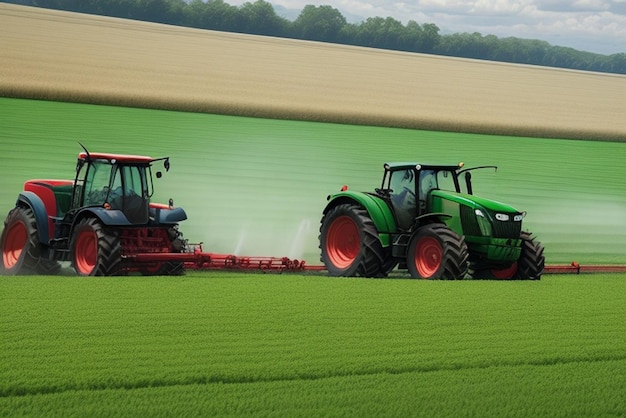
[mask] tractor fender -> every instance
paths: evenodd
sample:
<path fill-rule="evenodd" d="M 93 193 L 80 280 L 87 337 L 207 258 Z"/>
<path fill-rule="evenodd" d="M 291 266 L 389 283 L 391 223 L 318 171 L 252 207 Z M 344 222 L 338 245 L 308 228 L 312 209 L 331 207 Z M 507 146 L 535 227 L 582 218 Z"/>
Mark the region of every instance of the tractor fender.
<path fill-rule="evenodd" d="M 168 207 L 163 207 L 155 205 L 150 207 L 150 217 L 154 219 L 155 223 L 160 224 L 174 224 L 187 219 L 187 215 L 183 208 L 177 207 L 171 209 Z"/>
<path fill-rule="evenodd" d="M 97 218 L 104 226 L 125 226 L 132 225 L 120 210 L 108 210 L 103 207 L 87 207 L 79 210 L 72 219 L 72 223 L 69 235 L 69 237 L 73 237 L 76 226 L 79 225 L 80 221 L 86 218 Z"/>
<path fill-rule="evenodd" d="M 19 194 L 16 202 L 16 206 L 26 205 L 32 209 L 36 219 L 39 242 L 43 244 L 48 244 L 49 240 L 49 235 L 48 214 L 41 198 L 33 192 L 28 191 L 24 191 Z"/>
<path fill-rule="evenodd" d="M 88 217 L 97 217 L 103 225 L 119 227 L 135 225 L 128 221 L 128 220 L 121 210 L 112 210 L 101 207 L 87 207 L 78 212 L 73 222 L 75 226 L 81 219 Z M 183 208 L 175 208 L 173 209 L 161 209 L 156 212 L 160 212 L 158 218 L 158 223 L 173 224 L 188 218 Z"/>
<path fill-rule="evenodd" d="M 417 226 L 425 224 L 434 223 L 445 223 L 445 220 L 452 218 L 452 215 L 445 213 L 428 213 L 418 216 L 415 220 L 415 225 Z"/>
<path fill-rule="evenodd" d="M 88 217 L 96 217 L 106 226 L 125 226 L 132 225 L 121 210 L 109 210 L 102 207 L 88 207 L 79 211 L 76 215 L 73 223 L 75 225 L 82 219 Z"/>
<path fill-rule="evenodd" d="M 396 232 L 396 224 L 393 214 L 386 201 L 379 197 L 368 193 L 349 191 L 344 191 L 333 195 L 329 195 L 327 199 L 329 202 L 323 211 L 324 215 L 332 208 L 340 204 L 349 203 L 355 203 L 365 208 L 377 228 L 379 234 L 388 234 Z"/>

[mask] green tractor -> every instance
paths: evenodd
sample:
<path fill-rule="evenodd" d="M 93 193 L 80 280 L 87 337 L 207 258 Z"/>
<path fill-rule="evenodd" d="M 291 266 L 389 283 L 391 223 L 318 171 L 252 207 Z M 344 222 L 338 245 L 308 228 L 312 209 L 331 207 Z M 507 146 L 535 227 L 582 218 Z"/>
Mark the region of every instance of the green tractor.
<path fill-rule="evenodd" d="M 498 279 L 520 279 L 539 280 L 543 272 L 545 260 L 542 245 L 528 232 L 522 230 L 522 221 L 525 214 L 506 204 L 472 195 L 471 170 L 497 167 L 486 166 L 463 169 L 463 162 L 456 165 L 430 165 L 415 163 L 385 163 L 381 187 L 373 193 L 349 191 L 345 185 L 340 192 L 329 196 L 321 221 L 320 238 L 321 259 L 331 276 L 386 277 L 394 268 L 407 269 L 412 278 L 435 279 L 461 279 L 465 278 Z"/>

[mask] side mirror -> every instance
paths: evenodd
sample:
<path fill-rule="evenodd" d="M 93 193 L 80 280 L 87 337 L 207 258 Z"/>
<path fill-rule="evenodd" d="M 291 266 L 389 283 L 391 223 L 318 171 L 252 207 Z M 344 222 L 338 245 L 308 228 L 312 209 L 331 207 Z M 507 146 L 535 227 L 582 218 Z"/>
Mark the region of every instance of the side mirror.
<path fill-rule="evenodd" d="M 166 158 L 164 161 L 164 167 L 167 173 L 169 171 L 170 167 L 169 158 Z"/>

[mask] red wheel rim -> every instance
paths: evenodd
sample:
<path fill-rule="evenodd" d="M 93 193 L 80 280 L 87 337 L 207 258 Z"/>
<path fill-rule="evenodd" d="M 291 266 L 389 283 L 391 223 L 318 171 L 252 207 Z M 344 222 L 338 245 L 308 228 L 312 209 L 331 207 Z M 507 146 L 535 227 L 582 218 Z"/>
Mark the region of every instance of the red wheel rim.
<path fill-rule="evenodd" d="M 437 239 L 433 237 L 425 237 L 420 239 L 419 240 L 415 248 L 414 260 L 416 269 L 423 278 L 428 278 L 435 274 L 441 265 L 443 254 L 443 250 Z"/>
<path fill-rule="evenodd" d="M 517 271 L 518 266 L 516 261 L 510 267 L 502 269 L 492 269 L 491 272 L 493 276 L 497 279 L 508 279 L 512 278 Z"/>
<path fill-rule="evenodd" d="M 21 221 L 17 221 L 10 226 L 5 236 L 5 241 L 2 249 L 4 266 L 8 269 L 13 268 L 18 262 L 23 250 L 27 243 L 28 235 L 26 225 Z"/>
<path fill-rule="evenodd" d="M 361 242 L 358 228 L 354 220 L 348 216 L 340 216 L 330 226 L 327 233 L 326 242 L 326 251 L 329 259 L 336 268 L 346 268 L 352 264 L 357 257 L 360 251 Z"/>
<path fill-rule="evenodd" d="M 84 231 L 79 234 L 76 240 L 74 253 L 75 259 L 75 267 L 80 274 L 89 275 L 96 266 L 98 253 L 98 239 L 96 233 L 90 230 L 88 231 Z"/>

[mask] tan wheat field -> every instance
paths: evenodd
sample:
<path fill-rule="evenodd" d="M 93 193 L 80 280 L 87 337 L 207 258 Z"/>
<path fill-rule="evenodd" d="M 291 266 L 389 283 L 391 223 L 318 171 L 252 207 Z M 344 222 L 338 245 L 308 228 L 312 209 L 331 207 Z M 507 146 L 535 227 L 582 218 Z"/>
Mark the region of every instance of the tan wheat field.
<path fill-rule="evenodd" d="M 112 18 L 55 11 L 0 3 L 0 96 L 43 99 L 264 117 L 336 122 L 452 131 L 569 138 L 621 140 L 626 139 L 626 98 L 626 76 L 563 70 L 425 55 L 303 41 L 200 30 Z"/>

